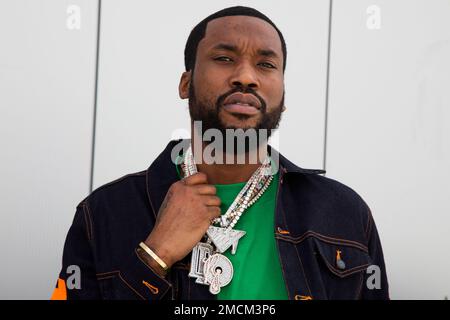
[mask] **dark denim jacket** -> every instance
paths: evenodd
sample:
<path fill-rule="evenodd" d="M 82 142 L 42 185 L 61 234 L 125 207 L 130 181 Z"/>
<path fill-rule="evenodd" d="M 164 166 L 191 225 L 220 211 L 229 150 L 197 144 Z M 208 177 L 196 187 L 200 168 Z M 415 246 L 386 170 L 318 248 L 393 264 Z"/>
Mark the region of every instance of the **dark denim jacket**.
<path fill-rule="evenodd" d="M 389 299 L 388 286 L 381 244 L 369 207 L 355 191 L 337 181 L 319 175 L 325 171 L 299 168 L 269 146 L 269 152 L 279 156 L 280 172 L 273 232 L 277 246 L 280 261 L 289 299 L 305 300 L 310 299 Z M 173 265 L 166 278 L 160 277 L 140 259 L 136 252 L 139 243 L 146 239 L 154 224 L 158 210 L 170 185 L 178 180 L 176 169 L 171 159 L 171 149 L 180 141 L 171 141 L 166 148 L 151 165 L 148 170 L 128 175 L 104 185 L 95 190 L 78 205 L 73 222 L 67 236 L 64 248 L 62 269 L 59 277 L 67 283 L 67 299 L 217 299 L 208 290 L 208 286 L 195 283 L 195 279 L 188 277 L 191 254 Z M 80 288 L 71 288 L 74 265 L 79 267 L 81 275 Z M 369 265 L 378 265 L 378 275 L 367 271 Z M 375 283 L 373 276 L 378 276 L 378 288 L 369 288 L 366 283 Z"/>

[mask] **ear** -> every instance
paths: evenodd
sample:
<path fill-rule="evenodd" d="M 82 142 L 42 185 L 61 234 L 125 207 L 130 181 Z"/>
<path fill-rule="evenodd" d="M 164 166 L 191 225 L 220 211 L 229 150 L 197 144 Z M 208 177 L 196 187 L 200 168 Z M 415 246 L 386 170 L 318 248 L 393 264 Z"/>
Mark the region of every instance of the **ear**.
<path fill-rule="evenodd" d="M 191 71 L 186 71 L 182 73 L 179 85 L 179 95 L 181 99 L 187 99 L 189 96 L 189 90 L 191 79 Z"/>

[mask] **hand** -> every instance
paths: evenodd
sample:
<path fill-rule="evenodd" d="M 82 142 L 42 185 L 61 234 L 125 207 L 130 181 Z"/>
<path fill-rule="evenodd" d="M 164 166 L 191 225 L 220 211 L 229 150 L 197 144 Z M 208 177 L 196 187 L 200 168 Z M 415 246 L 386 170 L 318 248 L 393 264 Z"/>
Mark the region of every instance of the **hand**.
<path fill-rule="evenodd" d="M 169 267 L 189 254 L 197 243 L 202 239 L 213 219 L 221 216 L 220 206 L 221 202 L 220 198 L 216 196 L 216 188 L 208 183 L 206 174 L 200 172 L 178 181 L 171 185 L 159 210 L 155 224 L 153 229 L 145 242 Z"/>

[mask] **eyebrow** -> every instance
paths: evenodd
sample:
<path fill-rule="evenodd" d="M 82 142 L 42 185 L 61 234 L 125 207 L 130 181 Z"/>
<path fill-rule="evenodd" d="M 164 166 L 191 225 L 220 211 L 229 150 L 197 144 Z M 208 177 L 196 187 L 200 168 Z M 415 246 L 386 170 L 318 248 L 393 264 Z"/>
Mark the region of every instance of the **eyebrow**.
<path fill-rule="evenodd" d="M 221 50 L 232 51 L 230 52 L 238 53 L 239 51 L 238 47 L 235 45 L 223 43 L 220 43 L 216 45 L 211 49 Z M 270 49 L 258 49 L 257 51 L 258 55 L 269 57 L 279 58 L 279 56 L 274 50 Z"/>

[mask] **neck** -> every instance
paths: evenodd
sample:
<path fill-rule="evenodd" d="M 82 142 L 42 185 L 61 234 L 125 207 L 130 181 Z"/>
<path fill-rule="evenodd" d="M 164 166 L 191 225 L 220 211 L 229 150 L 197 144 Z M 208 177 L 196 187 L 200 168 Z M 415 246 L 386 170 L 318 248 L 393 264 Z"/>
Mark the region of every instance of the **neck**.
<path fill-rule="evenodd" d="M 209 184 L 229 184 L 247 182 L 264 160 L 267 154 L 267 143 L 264 143 L 258 146 L 257 150 L 251 152 L 251 156 L 249 153 L 245 153 L 245 158 L 243 154 L 240 156 L 246 160 L 238 162 L 239 157 L 235 154 L 229 154 L 223 153 L 222 163 L 210 163 L 206 161 L 205 162 L 204 151 L 208 144 L 202 141 L 195 143 L 198 138 L 194 133 L 191 145 L 194 156 L 194 159 L 201 159 L 201 161 L 196 161 L 197 165 L 197 170 L 206 174 L 207 175 Z M 231 162 L 227 161 L 227 157 L 233 159 Z M 208 151 L 205 153 L 209 154 Z"/>
<path fill-rule="evenodd" d="M 247 182 L 255 171 L 261 164 L 238 164 L 234 165 L 226 164 L 198 164 L 197 167 L 198 171 L 207 174 L 209 184 L 230 184 L 234 183 Z"/>

